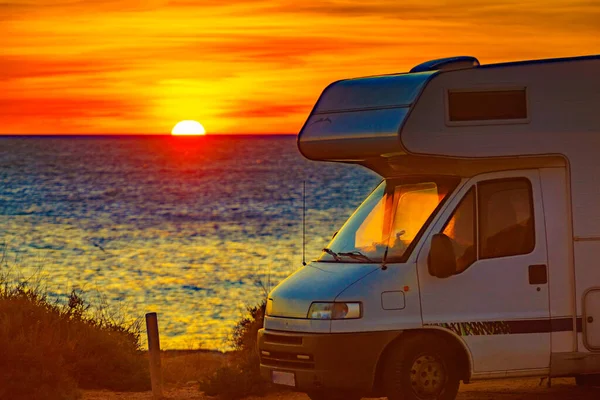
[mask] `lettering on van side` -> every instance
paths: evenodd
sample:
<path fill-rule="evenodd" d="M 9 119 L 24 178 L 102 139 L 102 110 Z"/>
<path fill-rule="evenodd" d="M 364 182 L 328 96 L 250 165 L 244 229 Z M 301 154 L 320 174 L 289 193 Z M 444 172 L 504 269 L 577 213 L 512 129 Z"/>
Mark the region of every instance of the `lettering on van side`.
<path fill-rule="evenodd" d="M 429 324 L 433 326 L 439 326 L 450 330 L 459 336 L 489 335 L 510 334 L 510 327 L 506 322 L 496 321 L 490 322 L 467 322 L 449 323 Z"/>
<path fill-rule="evenodd" d="M 581 317 L 577 318 L 575 328 L 573 325 L 573 319 L 570 317 L 562 317 L 560 318 L 552 318 L 525 320 L 499 321 L 484 321 L 464 322 L 436 323 L 426 324 L 426 326 L 435 326 L 447 329 L 459 336 L 498 335 L 534 333 L 543 333 L 569 331 L 574 331 L 574 327 L 577 332 L 582 332 L 582 322 Z"/>

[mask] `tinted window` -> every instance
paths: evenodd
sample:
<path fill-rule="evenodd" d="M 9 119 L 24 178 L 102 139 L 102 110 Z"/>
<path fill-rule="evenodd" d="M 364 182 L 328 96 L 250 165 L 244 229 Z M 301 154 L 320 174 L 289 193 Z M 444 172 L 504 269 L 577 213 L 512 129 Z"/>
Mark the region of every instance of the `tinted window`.
<path fill-rule="evenodd" d="M 444 228 L 443 233 L 451 239 L 456 257 L 457 273 L 464 271 L 469 266 L 476 261 L 475 226 L 475 191 L 473 187 L 463 198 Z"/>
<path fill-rule="evenodd" d="M 479 183 L 478 187 L 479 231 L 480 259 L 495 258 L 529 253 L 534 249 L 535 239 L 532 194 L 531 185 L 527 179 L 518 179 L 491 181 Z"/>
<path fill-rule="evenodd" d="M 524 88 L 520 90 L 486 91 L 448 91 L 449 120 L 454 122 L 467 121 L 504 120 L 527 119 L 527 111 L 526 92 Z"/>

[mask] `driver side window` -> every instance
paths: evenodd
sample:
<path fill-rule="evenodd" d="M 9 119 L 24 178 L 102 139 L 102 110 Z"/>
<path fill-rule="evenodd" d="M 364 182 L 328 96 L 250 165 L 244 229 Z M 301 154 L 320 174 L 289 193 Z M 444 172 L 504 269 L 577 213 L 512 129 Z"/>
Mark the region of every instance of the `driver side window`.
<path fill-rule="evenodd" d="M 535 237 L 533 203 L 531 183 L 526 178 L 511 178 L 509 179 L 499 179 L 480 182 L 471 188 L 461 201 L 442 230 L 443 234 L 450 238 L 456 261 L 456 274 L 463 272 L 477 260 L 522 255 L 532 252 L 535 246 Z"/>

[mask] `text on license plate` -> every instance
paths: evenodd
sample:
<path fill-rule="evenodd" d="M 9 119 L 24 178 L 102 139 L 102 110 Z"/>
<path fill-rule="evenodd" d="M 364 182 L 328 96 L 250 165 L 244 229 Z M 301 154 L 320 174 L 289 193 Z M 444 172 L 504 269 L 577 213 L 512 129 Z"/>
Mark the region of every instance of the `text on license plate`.
<path fill-rule="evenodd" d="M 273 383 L 283 385 L 295 387 L 295 377 L 294 373 L 290 372 L 276 371 L 272 371 L 272 381 Z"/>

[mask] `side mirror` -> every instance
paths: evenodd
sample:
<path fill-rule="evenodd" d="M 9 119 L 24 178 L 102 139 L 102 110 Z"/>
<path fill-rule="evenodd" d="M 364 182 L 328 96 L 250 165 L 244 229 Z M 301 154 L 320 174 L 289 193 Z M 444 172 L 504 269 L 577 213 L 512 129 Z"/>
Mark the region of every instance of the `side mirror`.
<path fill-rule="evenodd" d="M 442 233 L 439 233 L 432 236 L 431 245 L 428 261 L 428 267 L 430 275 L 440 278 L 446 278 L 456 274 L 456 259 L 453 246 L 450 238 L 446 235 Z"/>

